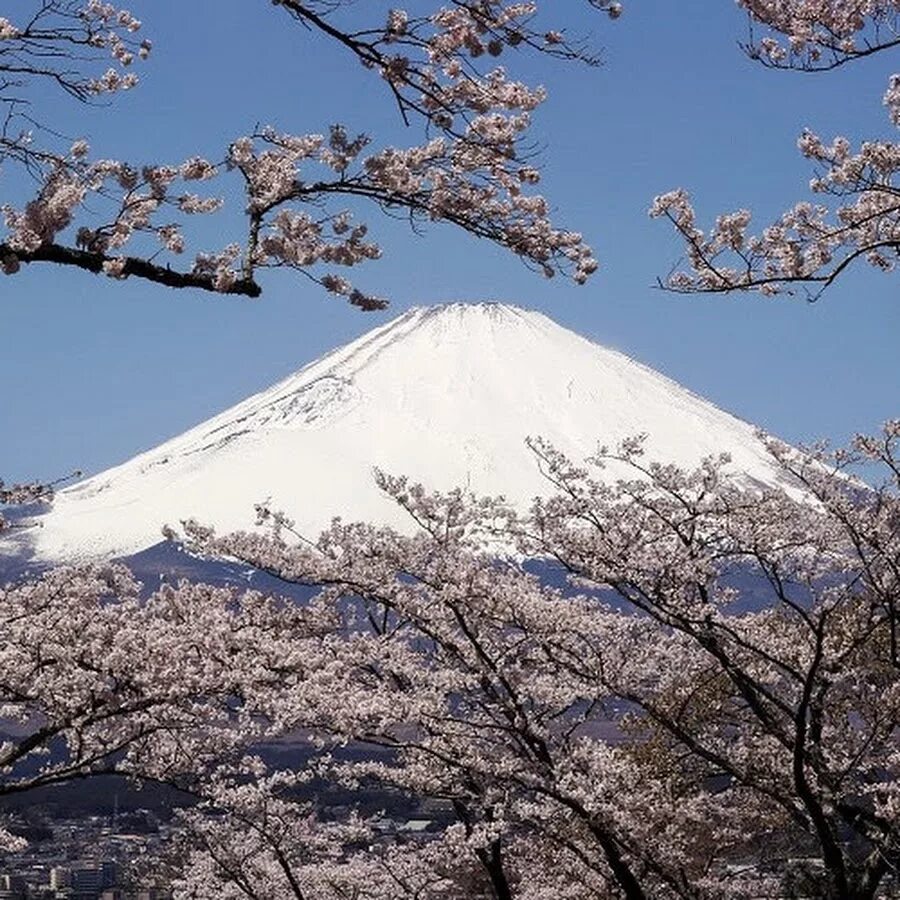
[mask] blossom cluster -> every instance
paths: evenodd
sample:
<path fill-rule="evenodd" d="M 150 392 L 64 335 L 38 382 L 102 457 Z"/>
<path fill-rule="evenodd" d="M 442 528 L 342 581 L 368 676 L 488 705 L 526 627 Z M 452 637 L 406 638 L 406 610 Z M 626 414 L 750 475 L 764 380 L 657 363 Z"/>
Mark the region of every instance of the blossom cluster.
<path fill-rule="evenodd" d="M 20 210 L 6 204 L 1 208 L 8 231 L 4 245 L 3 266 L 8 275 L 17 271 L 21 259 L 56 241 L 57 237 L 68 229 L 90 195 L 105 202 L 111 213 L 109 220 L 78 228 L 75 237 L 76 246 L 99 255 L 108 274 L 118 275 L 117 268 L 125 260 L 116 254 L 138 234 L 152 234 L 170 253 L 182 253 L 184 240 L 180 227 L 170 221 L 158 222 L 160 211 L 175 210 L 188 214 L 214 212 L 223 205 L 219 198 L 201 198 L 191 193 L 172 193 L 174 183 L 209 179 L 217 173 L 217 167 L 195 156 L 179 166 L 146 166 L 139 170 L 117 160 L 89 161 L 89 146 L 82 139 L 74 144 L 66 156 L 54 158 L 37 197 Z"/>
<path fill-rule="evenodd" d="M 893 141 L 866 141 L 855 152 L 847 138 L 837 137 L 829 145 L 811 131 L 804 131 L 797 142 L 801 153 L 818 167 L 810 183 L 811 192 L 831 199 L 831 204 L 799 201 L 758 235 L 747 234 L 751 214 L 746 210 L 720 216 L 708 234 L 697 227 L 694 209 L 686 192 L 678 189 L 655 198 L 649 215 L 669 219 L 684 239 L 689 270 L 672 273 L 664 284 L 675 291 L 707 291 L 756 290 L 768 295 L 792 291 L 798 285 L 814 300 L 850 264 L 861 259 L 882 271 L 893 271 L 900 245 L 900 204 L 897 200 L 897 178 L 900 173 L 900 144 Z M 895 78 L 884 99 L 892 118 L 896 118 Z"/>
<path fill-rule="evenodd" d="M 92 566 L 57 568 L 39 578 L 0 588 L 0 657 L 5 675 L 0 691 L 0 715 L 25 738 L 6 737 L 0 744 L 0 793 L 23 790 L 97 772 L 132 772 L 155 778 L 200 778 L 206 762 L 217 762 L 235 748 L 266 734 L 266 723 L 247 712 L 278 678 L 263 661 L 289 649 L 274 642 L 276 634 L 303 613 L 251 592 L 238 596 L 231 591 L 200 585 L 165 585 L 148 597 L 140 597 L 140 586 L 122 566 Z M 51 744 L 64 751 L 47 756 Z"/>
<path fill-rule="evenodd" d="M 769 30 L 769 34 L 753 41 L 746 49 L 755 57 L 772 66 L 811 69 L 831 68 L 847 61 L 896 44 L 897 29 L 900 24 L 900 4 L 893 0 L 781 0 L 738 0 L 740 6 L 746 9 L 752 22 Z"/>
<path fill-rule="evenodd" d="M 42 81 L 51 82 L 76 97 L 112 93 L 132 87 L 137 83 L 137 76 L 130 68 L 135 59 L 147 59 L 153 44 L 147 39 L 137 39 L 142 23 L 126 9 L 100 0 L 89 0 L 84 4 L 47 0 L 17 22 L 0 16 L 0 72 L 11 73 L 0 89 L 0 103 L 14 105 L 27 99 L 21 92 Z M 112 64 L 103 70 L 104 60 Z M 78 59 L 78 67 L 71 64 L 73 59 Z"/>
<path fill-rule="evenodd" d="M 7 484 L 0 478 L 0 509 L 5 506 L 12 507 L 18 507 L 49 503 L 53 499 L 57 486 L 74 478 L 80 477 L 82 473 L 77 470 L 69 475 L 51 482 L 31 481 L 33 482 Z M 10 526 L 8 521 L 0 510 L 0 532 Z"/>
<path fill-rule="evenodd" d="M 49 501 L 53 495 L 53 490 L 52 486 L 37 482 L 22 483 L 7 485 L 0 478 L 0 507 L 7 505 L 12 506 L 18 506 Z M 0 511 L 0 531 L 6 530 L 9 526 L 8 521 Z"/>
<path fill-rule="evenodd" d="M 687 266 L 673 270 L 660 284 L 680 292 L 725 292 L 748 289 L 767 295 L 800 293 L 815 301 L 848 267 L 860 260 L 886 273 L 895 269 L 900 238 L 900 208 L 896 200 L 900 143 L 885 139 L 863 141 L 855 151 L 847 137 L 836 137 L 829 145 L 808 129 L 797 140 L 801 153 L 816 165 L 809 189 L 824 198 L 824 202 L 799 201 L 757 235 L 748 234 L 750 211 L 742 210 L 719 216 L 711 230 L 700 230 L 689 195 L 681 188 L 656 197 L 649 215 L 669 219 L 684 240 Z M 744 50 L 767 65 L 811 71 L 828 69 L 899 46 L 900 2 L 885 0 L 737 0 L 750 16 L 751 38 Z M 900 76 L 892 75 L 882 100 L 892 123 L 900 125 Z M 768 31 L 761 38 L 754 31 L 760 25 Z"/>

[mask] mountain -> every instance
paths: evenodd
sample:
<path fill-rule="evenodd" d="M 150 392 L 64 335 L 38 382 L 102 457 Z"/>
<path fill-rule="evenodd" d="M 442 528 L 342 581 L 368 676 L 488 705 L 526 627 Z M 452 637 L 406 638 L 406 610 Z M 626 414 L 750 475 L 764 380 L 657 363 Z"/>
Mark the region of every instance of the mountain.
<path fill-rule="evenodd" d="M 413 309 L 200 425 L 128 461 L 61 491 L 39 528 L 25 531 L 37 560 L 77 560 L 134 553 L 159 542 L 161 527 L 191 516 L 225 530 L 252 526 L 255 504 L 267 499 L 294 519 L 302 533 L 315 537 L 334 515 L 410 527 L 403 514 L 373 485 L 372 468 L 407 476 L 437 490 L 463 485 L 478 493 L 502 494 L 521 506 L 548 489 L 524 440 L 541 435 L 579 461 L 595 450 L 598 442 L 610 445 L 636 433 L 647 433 L 649 458 L 691 466 L 710 453 L 730 452 L 737 477 L 764 484 L 780 483 L 780 476 L 751 425 L 721 410 L 652 369 L 563 328 L 541 313 L 495 303 L 474 305 L 458 304 Z"/>

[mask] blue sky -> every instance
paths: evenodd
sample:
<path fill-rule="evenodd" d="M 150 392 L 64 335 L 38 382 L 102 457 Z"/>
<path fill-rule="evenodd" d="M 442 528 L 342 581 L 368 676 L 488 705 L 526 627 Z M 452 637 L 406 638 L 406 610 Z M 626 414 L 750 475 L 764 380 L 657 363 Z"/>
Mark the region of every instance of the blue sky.
<path fill-rule="evenodd" d="M 825 437 L 837 441 L 900 414 L 897 350 L 900 316 L 896 278 L 858 269 L 816 302 L 748 296 L 681 297 L 653 287 L 681 255 L 678 241 L 667 224 L 647 219 L 652 196 L 679 185 L 692 190 L 701 219 L 747 205 L 760 225 L 804 194 L 811 169 L 794 148 L 801 128 L 854 137 L 891 136 L 880 100 L 893 66 L 889 55 L 823 75 L 771 72 L 749 62 L 736 46 L 746 33 L 745 19 L 731 0 L 632 0 L 617 23 L 579 3 L 560 4 L 577 11 L 570 30 L 591 32 L 605 53 L 602 69 L 532 64 L 515 73 L 548 86 L 550 99 L 536 115 L 535 135 L 544 149 L 545 191 L 560 223 L 583 232 L 595 248 L 602 268 L 585 287 L 543 279 L 494 247 L 439 226 L 420 237 L 373 212 L 369 225 L 385 247 L 384 258 L 355 272 L 359 286 L 392 297 L 387 313 L 361 314 L 295 274 L 263 273 L 264 298 L 248 301 L 106 279 L 47 266 L 34 266 L 13 277 L 0 277 L 3 340 L 0 355 L 0 476 L 7 480 L 55 477 L 76 468 L 93 473 L 153 446 L 414 305 L 453 300 L 502 300 L 541 310 L 566 326 L 649 364 L 730 411 L 794 442 Z M 88 137 L 98 153 L 143 162 L 175 162 L 195 153 L 218 159 L 231 139 L 261 123 L 297 133 L 320 132 L 336 120 L 394 142 L 411 142 L 380 84 L 332 47 L 312 39 L 267 3 L 197 0 L 190 3 L 132 3 L 155 47 L 138 89 L 105 108 L 84 108 L 48 95 L 38 112 L 64 134 Z M 206 234 L 214 247 L 229 241 L 227 216 Z M 3 200 L 20 190 L 13 170 L 0 173 Z M 6 16 L 32 4 L 14 0 Z"/>

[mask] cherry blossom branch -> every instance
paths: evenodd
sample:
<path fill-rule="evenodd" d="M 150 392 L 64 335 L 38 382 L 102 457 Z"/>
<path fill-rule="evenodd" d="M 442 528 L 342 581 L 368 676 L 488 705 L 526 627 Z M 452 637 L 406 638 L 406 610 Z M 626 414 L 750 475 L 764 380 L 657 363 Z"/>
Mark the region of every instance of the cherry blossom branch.
<path fill-rule="evenodd" d="M 549 277 L 560 272 L 583 284 L 598 266 L 579 233 L 557 229 L 549 222 L 547 201 L 529 190 L 540 178 L 525 141 L 530 114 L 544 99 L 544 91 L 509 78 L 502 67 L 480 65 L 512 49 L 594 64 L 598 61 L 558 30 L 538 30 L 538 3 L 456 1 L 448 8 L 415 17 L 400 9 L 391 10 L 384 24 L 345 28 L 342 2 L 278 2 L 298 23 L 347 49 L 386 82 L 407 123 L 416 117 L 430 139 L 405 149 L 389 147 L 363 157 L 368 136 L 349 137 L 344 126 L 333 125 L 328 135 L 290 135 L 267 128 L 234 141 L 220 164 L 196 156 L 179 165 L 133 166 L 121 160 L 88 161 L 88 144 L 78 140 L 65 152 L 35 146 L 29 131 L 14 132 L 28 99 L 14 92 L 41 78 L 55 79 L 76 100 L 127 89 L 137 83 L 129 68 L 136 56 L 146 57 L 151 45 L 131 38 L 141 24 L 127 12 L 96 0 L 83 5 L 47 0 L 32 22 L 18 24 L 0 18 L 0 74 L 10 92 L 0 96 L 7 109 L 0 150 L 38 179 L 38 194 L 22 208 L 2 206 L 8 232 L 1 243 L 3 272 L 14 275 L 23 263 L 52 262 L 120 278 L 135 277 L 176 288 L 195 288 L 248 296 L 259 295 L 258 270 L 270 267 L 290 267 L 363 309 L 382 309 L 387 302 L 360 290 L 341 275 L 316 270 L 319 265 L 351 266 L 380 257 L 378 244 L 365 240 L 366 225 L 350 225 L 350 210 L 333 209 L 315 219 L 304 210 L 341 197 L 369 202 L 389 214 L 404 210 L 414 228 L 426 221 L 442 221 L 504 247 Z M 176 181 L 210 180 L 229 171 L 240 172 L 246 208 L 246 233 L 219 251 L 197 253 L 190 272 L 156 262 L 158 252 L 181 254 L 187 246 L 184 216 L 214 213 L 224 200 L 173 191 Z M 107 51 L 117 65 L 98 78 L 90 70 Z M 611 0 L 588 0 L 615 19 L 622 7 Z M 332 171 L 334 178 L 315 177 L 305 170 L 318 166 Z M 102 200 L 109 217 L 87 206 L 88 197 Z M 164 250 L 149 250 L 156 240 Z"/>
<path fill-rule="evenodd" d="M 892 272 L 900 255 L 900 207 L 896 180 L 900 165 L 900 143 L 882 140 L 865 141 L 855 153 L 846 137 L 836 137 L 829 146 L 813 133 L 805 130 L 798 141 L 799 150 L 817 167 L 810 186 L 813 193 L 835 198 L 830 205 L 800 201 L 756 236 L 747 233 L 752 214 L 744 209 L 718 216 L 713 227 L 706 232 L 697 227 L 694 208 L 686 191 L 679 189 L 657 196 L 650 209 L 651 217 L 669 219 L 686 245 L 686 262 L 658 281 L 661 288 L 683 293 L 727 293 L 735 291 L 755 291 L 765 295 L 792 294 L 799 289 L 808 300 L 815 301 L 853 265 L 861 260 L 884 272 Z M 858 3 L 851 0 L 738 0 L 751 17 L 751 38 L 747 51 L 768 66 L 814 71 L 831 68 L 900 45 L 900 6 L 892 0 Z M 900 76 L 893 75 L 883 99 L 893 125 L 900 125 Z M 754 38 L 752 24 L 767 26 L 776 37 Z"/>
<path fill-rule="evenodd" d="M 725 293 L 735 291 L 757 291 L 765 295 L 791 294 L 796 286 L 813 302 L 856 262 L 863 261 L 882 271 L 892 272 L 900 255 L 900 205 L 896 180 L 900 171 L 900 144 L 883 141 L 865 142 L 855 154 L 846 138 L 838 137 L 828 146 L 812 133 L 805 131 L 797 143 L 802 153 L 819 167 L 810 185 L 815 193 L 837 198 L 833 208 L 801 201 L 758 235 L 747 234 L 752 215 L 746 209 L 719 216 L 708 234 L 697 227 L 695 213 L 687 192 L 679 189 L 657 197 L 650 210 L 651 217 L 668 219 L 685 242 L 688 266 L 659 281 L 660 287 L 677 292 Z M 900 78 L 894 77 L 884 99 L 895 122 L 900 122 Z"/>
<path fill-rule="evenodd" d="M 44 244 L 30 251 L 15 250 L 7 244 L 0 242 L 0 266 L 7 268 L 14 265 L 47 262 L 74 267 L 97 274 L 115 271 L 116 277 L 125 278 L 131 276 L 172 288 L 194 288 L 207 291 L 257 298 L 262 294 L 262 288 L 252 279 L 236 279 L 225 287 L 217 286 L 213 275 L 171 270 L 169 266 L 158 265 L 139 257 L 129 256 L 121 257 L 53 244 Z"/>
<path fill-rule="evenodd" d="M 788 0 L 738 0 L 739 4 L 747 10 L 750 24 L 750 37 L 744 48 L 750 57 L 772 68 L 798 69 L 804 71 L 827 71 L 857 60 L 894 48 L 900 44 L 900 8 L 894 0 L 872 0 L 862 3 L 851 0 Z M 766 37 L 758 38 L 754 30 L 759 24 L 770 33 Z"/>

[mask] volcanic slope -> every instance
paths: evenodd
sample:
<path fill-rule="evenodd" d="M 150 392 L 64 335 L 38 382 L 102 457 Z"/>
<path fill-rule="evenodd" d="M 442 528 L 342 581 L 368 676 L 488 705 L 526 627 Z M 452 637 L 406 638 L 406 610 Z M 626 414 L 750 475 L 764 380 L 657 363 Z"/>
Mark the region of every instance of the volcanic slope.
<path fill-rule="evenodd" d="M 155 448 L 60 492 L 39 529 L 29 529 L 35 557 L 47 560 L 77 560 L 134 553 L 161 540 L 161 526 L 193 517 L 222 531 L 253 526 L 255 504 L 266 500 L 289 515 L 303 534 L 314 538 L 334 516 L 411 528 L 409 520 L 373 483 L 373 468 L 407 476 L 437 490 L 461 486 L 480 494 L 503 495 L 521 507 L 548 489 L 525 438 L 540 435 L 580 462 L 601 443 L 611 445 L 634 434 L 647 433 L 648 459 L 691 466 L 707 455 L 730 452 L 736 475 L 763 484 L 780 484 L 779 474 L 752 427 L 649 368 L 563 328 L 539 312 L 493 303 L 416 308 L 312 363 L 277 384 Z"/>

